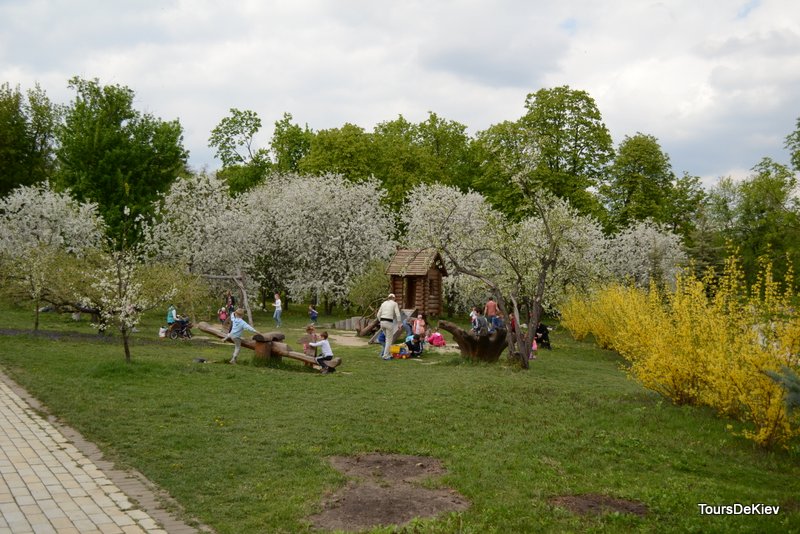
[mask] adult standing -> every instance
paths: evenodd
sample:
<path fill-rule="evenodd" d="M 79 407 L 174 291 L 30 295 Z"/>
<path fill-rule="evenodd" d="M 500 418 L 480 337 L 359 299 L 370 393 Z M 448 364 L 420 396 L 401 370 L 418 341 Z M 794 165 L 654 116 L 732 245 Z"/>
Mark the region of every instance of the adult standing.
<path fill-rule="evenodd" d="M 489 326 L 489 330 L 492 331 L 494 330 L 493 324 L 498 311 L 497 305 L 492 296 L 489 298 L 485 305 L 484 311 L 484 315 Z"/>
<path fill-rule="evenodd" d="M 274 301 L 273 305 L 275 309 L 273 316 L 277 328 L 280 328 L 282 326 L 281 317 L 282 309 L 282 305 L 279 293 L 274 293 Z"/>
<path fill-rule="evenodd" d="M 396 330 L 400 324 L 401 320 L 401 315 L 399 307 L 396 302 L 394 293 L 390 293 L 385 301 L 381 305 L 378 310 L 377 317 L 380 325 L 380 329 L 384 334 L 386 341 L 382 355 L 383 360 L 388 360 L 392 359 L 391 352 L 391 346 L 394 336 Z"/>

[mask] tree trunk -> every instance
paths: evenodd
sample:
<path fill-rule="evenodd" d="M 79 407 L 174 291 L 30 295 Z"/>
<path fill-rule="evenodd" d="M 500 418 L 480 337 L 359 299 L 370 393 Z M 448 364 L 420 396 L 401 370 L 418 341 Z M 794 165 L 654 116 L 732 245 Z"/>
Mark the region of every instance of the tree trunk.
<path fill-rule="evenodd" d="M 496 362 L 502 353 L 506 348 L 506 337 L 507 333 L 506 329 L 497 329 L 492 334 L 479 335 L 471 331 L 466 331 L 451 322 L 440 320 L 438 323 L 438 327 L 452 334 L 461 352 L 462 357 L 475 361 Z"/>
<path fill-rule="evenodd" d="M 357 336 L 362 337 L 370 336 L 373 334 L 379 329 L 380 325 L 378 319 L 373 319 L 366 324 L 363 328 L 358 331 Z"/>
<path fill-rule="evenodd" d="M 129 333 L 126 327 L 121 328 L 124 348 L 125 358 L 125 362 L 130 365 L 131 362 L 131 356 L 129 344 Z"/>

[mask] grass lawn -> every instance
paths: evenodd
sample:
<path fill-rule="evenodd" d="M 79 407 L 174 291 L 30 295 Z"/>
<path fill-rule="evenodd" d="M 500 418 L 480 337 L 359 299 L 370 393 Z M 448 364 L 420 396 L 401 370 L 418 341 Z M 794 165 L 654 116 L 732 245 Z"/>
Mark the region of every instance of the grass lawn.
<path fill-rule="evenodd" d="M 516 371 L 503 364 L 487 365 L 466 363 L 453 353 L 426 354 L 423 361 L 381 361 L 376 347 L 332 347 L 344 361 L 339 372 L 325 377 L 291 360 L 274 369 L 249 366 L 250 351 L 243 349 L 238 367 L 224 364 L 233 348 L 201 340 L 183 341 L 157 340 L 161 314 L 146 317 L 132 350 L 133 364 L 125 365 L 121 344 L 89 338 L 0 335 L 0 366 L 63 420 L 97 443 L 120 467 L 133 466 L 170 493 L 192 514 L 221 533 L 302 532 L 311 530 L 304 518 L 320 510 L 320 498 L 342 486 L 346 480 L 325 461 L 327 456 L 379 452 L 431 456 L 442 460 L 449 473 L 433 483 L 454 488 L 472 503 L 468 511 L 414 523 L 413 532 L 800 532 L 800 450 L 764 452 L 726 430 L 728 423 L 705 410 L 672 406 L 625 377 L 618 355 L 572 340 L 561 329 L 553 334 L 554 351 L 542 351 L 530 371 Z M 553 497 L 591 493 L 644 503 L 650 512 L 644 517 L 618 513 L 580 517 L 548 502 Z M 782 506 L 778 516 L 701 516 L 697 503 L 718 505 L 763 503 Z M 294 345 L 306 322 L 304 306 L 294 305 L 283 317 L 287 341 Z M 90 325 L 52 314 L 43 314 L 41 329 L 93 333 Z M 0 316 L 6 328 L 31 328 L 31 314 L 3 305 Z M 254 325 L 262 331 L 272 331 L 270 315 L 258 314 Z M 210 359 L 214 364 L 194 364 L 196 357 Z"/>

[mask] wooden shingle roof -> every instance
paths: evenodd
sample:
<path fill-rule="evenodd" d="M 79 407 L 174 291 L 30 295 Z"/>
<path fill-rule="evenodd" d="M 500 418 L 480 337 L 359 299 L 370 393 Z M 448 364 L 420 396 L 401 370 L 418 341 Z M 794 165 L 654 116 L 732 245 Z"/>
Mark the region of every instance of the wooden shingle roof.
<path fill-rule="evenodd" d="M 448 276 L 442 259 L 438 252 L 432 249 L 398 249 L 387 268 L 386 273 L 390 275 L 411 276 L 422 276 L 426 275 L 429 269 L 433 267 L 439 270 L 443 276 Z"/>

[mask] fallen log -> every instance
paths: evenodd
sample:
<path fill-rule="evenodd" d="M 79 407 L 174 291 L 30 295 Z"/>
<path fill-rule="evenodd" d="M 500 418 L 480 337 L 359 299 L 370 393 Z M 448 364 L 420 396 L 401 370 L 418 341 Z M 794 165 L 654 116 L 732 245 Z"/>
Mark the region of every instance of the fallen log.
<path fill-rule="evenodd" d="M 451 333 L 460 350 L 462 357 L 476 361 L 494 362 L 498 361 L 500 356 L 507 346 L 506 339 L 507 333 L 507 329 L 496 329 L 494 332 L 480 335 L 471 330 L 467 331 L 461 328 L 452 322 L 440 320 L 437 327 Z"/>
<path fill-rule="evenodd" d="M 303 353 L 292 350 L 287 344 L 283 342 L 285 335 L 279 332 L 272 332 L 270 333 L 258 333 L 253 336 L 251 340 L 242 339 L 241 346 L 255 351 L 255 360 L 272 361 L 279 361 L 283 357 L 291 358 L 305 363 L 312 366 L 316 369 L 321 369 L 314 358 Z M 203 332 L 214 335 L 221 339 L 226 337 L 227 332 L 216 326 L 211 325 L 205 322 L 201 322 L 196 326 Z M 341 364 L 341 358 L 336 357 L 325 363 L 330 367 L 336 367 Z M 227 342 L 233 342 L 227 339 Z"/>
<path fill-rule="evenodd" d="M 365 326 L 358 331 L 357 335 L 360 337 L 365 337 L 370 336 L 376 332 L 380 328 L 379 319 L 373 319 L 368 321 Z"/>

